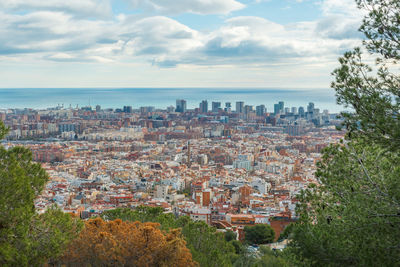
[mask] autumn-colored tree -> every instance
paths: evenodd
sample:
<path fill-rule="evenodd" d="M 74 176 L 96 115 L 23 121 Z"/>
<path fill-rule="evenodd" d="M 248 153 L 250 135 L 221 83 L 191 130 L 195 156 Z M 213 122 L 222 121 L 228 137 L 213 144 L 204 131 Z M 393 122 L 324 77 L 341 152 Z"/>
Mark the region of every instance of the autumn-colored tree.
<path fill-rule="evenodd" d="M 197 263 L 192 260 L 192 256 L 183 239 L 180 230 L 174 228 L 168 232 L 164 232 L 159 229 L 159 224 L 155 223 L 125 222 L 119 219 L 112 221 L 105 221 L 100 218 L 96 218 L 86 222 L 85 227 L 78 239 L 71 243 L 64 256 L 60 259 L 60 263 L 69 266 L 197 266 Z"/>
<path fill-rule="evenodd" d="M 208 226 L 205 222 L 194 222 L 187 216 L 183 216 L 176 219 L 174 215 L 170 213 L 164 213 L 162 208 L 158 207 L 139 207 L 134 210 L 128 209 L 117 209 L 104 212 L 101 216 L 103 219 L 108 220 L 120 219 L 128 221 L 155 222 L 160 224 L 162 230 L 168 230 L 176 228 L 180 228 L 182 232 L 183 237 L 187 243 L 186 246 L 190 249 L 193 258 L 200 266 L 209 267 L 231 266 L 238 256 L 235 252 L 235 248 L 239 244 L 226 241 L 223 233 L 217 233 L 216 228 Z"/>

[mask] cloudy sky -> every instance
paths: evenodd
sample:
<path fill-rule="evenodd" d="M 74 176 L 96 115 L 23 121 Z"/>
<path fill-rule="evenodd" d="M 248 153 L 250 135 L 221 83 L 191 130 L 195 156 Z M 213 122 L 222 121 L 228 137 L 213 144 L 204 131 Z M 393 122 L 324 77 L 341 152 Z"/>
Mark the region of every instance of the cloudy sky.
<path fill-rule="evenodd" d="M 363 15 L 356 8 L 353 0 L 0 0 L 0 88 L 17 87 L 231 87 L 328 88 L 331 79 L 330 73 L 337 65 L 337 57 L 347 50 L 359 45 L 362 36 L 357 30 Z"/>

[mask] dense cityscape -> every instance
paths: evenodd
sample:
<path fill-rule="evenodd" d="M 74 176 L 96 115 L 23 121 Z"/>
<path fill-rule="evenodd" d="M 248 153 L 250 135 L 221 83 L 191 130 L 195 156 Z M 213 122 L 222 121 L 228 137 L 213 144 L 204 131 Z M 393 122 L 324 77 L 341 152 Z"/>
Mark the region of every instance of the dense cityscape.
<path fill-rule="evenodd" d="M 134 109 L 130 106 L 114 109 L 103 109 L 99 107 L 65 108 L 60 106 L 43 110 L 25 109 L 14 109 L 0 110 L 0 119 L 11 129 L 3 145 L 8 148 L 22 144 L 31 149 L 35 161 L 42 163 L 51 178 L 45 190 L 35 202 L 38 211 L 42 212 L 55 203 L 66 212 L 73 213 L 85 219 L 119 207 L 132 207 L 145 206 L 160 207 L 176 216 L 187 215 L 194 221 L 203 221 L 222 230 L 232 230 L 236 232 L 239 240 L 243 240 L 243 226 L 269 223 L 275 231 L 276 240 L 287 225 L 296 220 L 296 195 L 310 183 L 317 183 L 314 173 L 323 148 L 342 139 L 345 134 L 335 128 L 342 123 L 337 114 L 330 114 L 327 109 L 322 112 L 312 102 L 305 107 L 286 107 L 283 101 L 275 104 L 273 112 L 268 112 L 263 104 L 255 107 L 240 101 L 236 102 L 234 111 L 231 103 L 212 102 L 210 111 L 207 99 L 201 102 L 198 108 L 188 110 L 186 100 L 178 99 L 175 105 L 163 110 L 151 106 Z"/>
<path fill-rule="evenodd" d="M 51 1 L 0 0 L 1 37 L 0 47 L 0 266 L 109 267 L 287 267 L 400 266 L 400 0 L 321 0 L 317 1 L 289 0 L 193 0 L 189 1 L 143 0 L 113 1 L 107 0 Z"/>

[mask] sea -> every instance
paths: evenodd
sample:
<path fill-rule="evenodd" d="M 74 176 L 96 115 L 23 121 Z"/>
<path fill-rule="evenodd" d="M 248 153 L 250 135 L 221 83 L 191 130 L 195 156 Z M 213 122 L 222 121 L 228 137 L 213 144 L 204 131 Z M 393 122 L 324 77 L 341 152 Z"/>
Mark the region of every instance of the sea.
<path fill-rule="evenodd" d="M 285 101 L 285 107 L 297 107 L 301 106 L 306 107 L 309 102 L 313 102 L 321 111 L 326 109 L 333 114 L 342 111 L 342 107 L 336 104 L 335 92 L 332 88 L 320 89 L 247 88 L 0 88 L 0 109 L 23 108 L 43 109 L 61 106 L 65 108 L 72 107 L 94 106 L 99 105 L 103 108 L 121 108 L 124 106 L 131 106 L 135 109 L 144 106 L 153 106 L 157 108 L 166 108 L 169 106 L 175 106 L 177 99 L 185 99 L 187 102 L 187 108 L 197 108 L 202 100 L 207 100 L 211 109 L 211 102 L 222 102 L 220 107 L 225 107 L 225 102 L 231 102 L 234 111 L 236 101 L 244 101 L 246 105 L 265 105 L 268 112 L 273 111 L 273 105 L 281 101 Z"/>

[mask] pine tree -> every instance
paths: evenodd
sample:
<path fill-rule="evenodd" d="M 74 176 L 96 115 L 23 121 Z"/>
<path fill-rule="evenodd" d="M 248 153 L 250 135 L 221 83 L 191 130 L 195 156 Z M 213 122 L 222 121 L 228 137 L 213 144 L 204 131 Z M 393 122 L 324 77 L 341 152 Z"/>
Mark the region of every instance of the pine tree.
<path fill-rule="evenodd" d="M 32 162 L 32 156 L 30 150 L 22 147 L 15 147 L 7 149 L 0 145 L 0 266 L 38 266 L 56 257 L 62 253 L 69 241 L 75 237 L 80 229 L 80 222 L 69 215 L 64 213 L 56 207 L 52 207 L 42 214 L 38 214 L 35 209 L 34 202 L 35 198 L 40 194 L 48 180 L 48 176 L 45 171 L 39 164 Z M 4 138 L 7 133 L 7 129 L 1 121 L 0 123 L 0 139 Z"/>
<path fill-rule="evenodd" d="M 336 90 L 338 103 L 350 108 L 351 112 L 343 113 L 347 138 L 340 144 L 332 145 L 325 150 L 322 161 L 318 165 L 317 177 L 320 184 L 311 186 L 300 195 L 296 213 L 300 216 L 299 222 L 294 226 L 290 250 L 293 251 L 298 264 L 305 263 L 315 266 L 327 265 L 332 266 L 398 266 L 400 261 L 400 125 L 399 117 L 400 111 L 400 79 L 397 62 L 400 58 L 400 2 L 396 0 L 356 0 L 358 6 L 368 12 L 360 29 L 365 34 L 364 49 L 359 48 L 347 53 L 339 59 L 340 67 L 333 72 L 335 79 L 331 86 Z M 363 50 L 370 53 L 369 57 L 375 57 L 376 61 L 375 67 L 365 64 Z"/>

